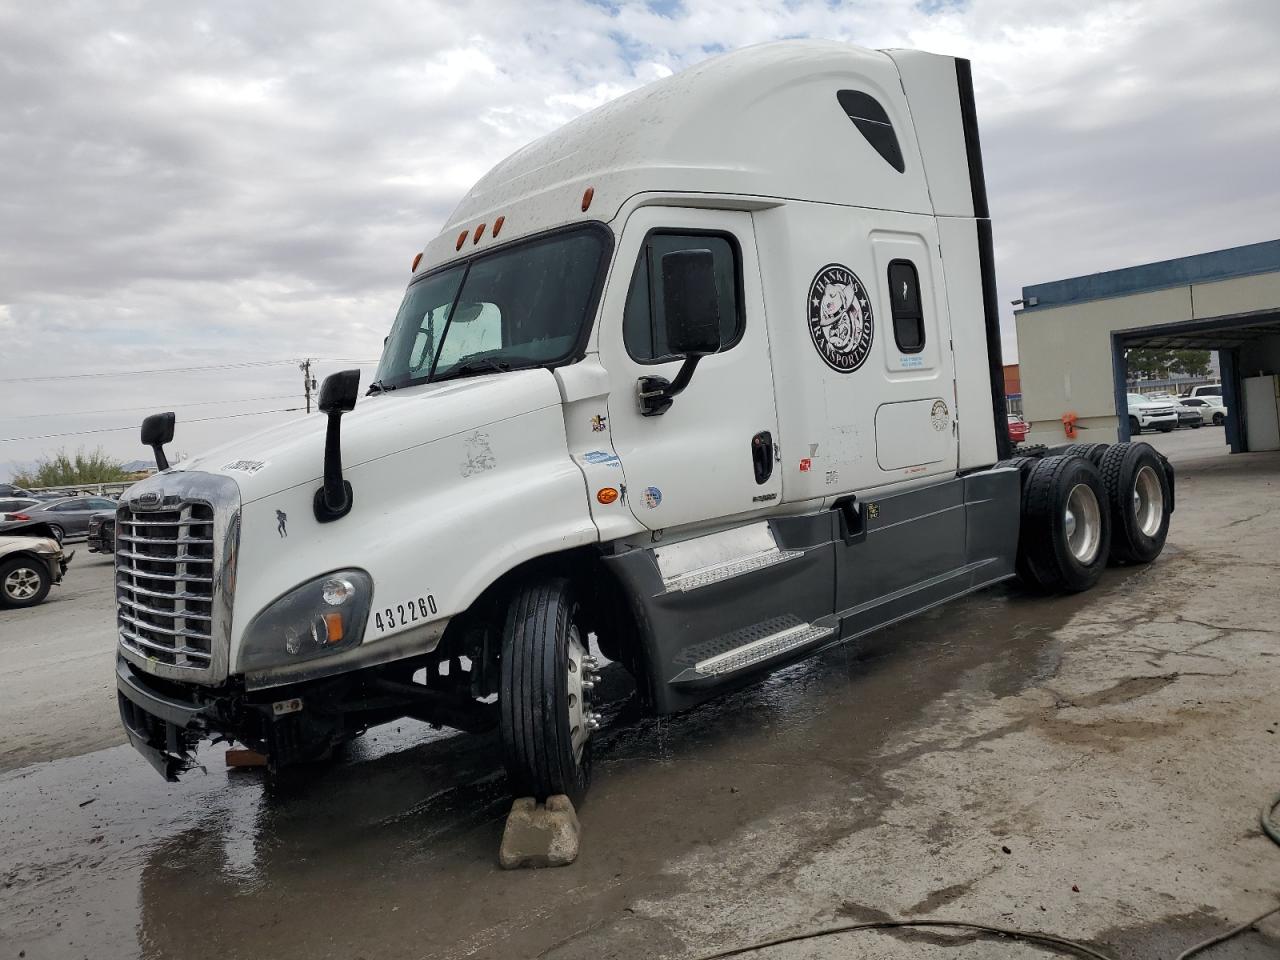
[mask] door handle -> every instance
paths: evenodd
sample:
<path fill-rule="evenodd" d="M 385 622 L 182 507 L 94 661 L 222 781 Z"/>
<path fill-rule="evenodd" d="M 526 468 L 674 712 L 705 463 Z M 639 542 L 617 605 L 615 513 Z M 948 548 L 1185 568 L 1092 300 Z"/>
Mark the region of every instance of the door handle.
<path fill-rule="evenodd" d="M 764 484 L 770 479 L 774 464 L 774 445 L 770 431 L 763 431 L 756 434 L 751 440 L 751 453 L 756 484 Z"/>

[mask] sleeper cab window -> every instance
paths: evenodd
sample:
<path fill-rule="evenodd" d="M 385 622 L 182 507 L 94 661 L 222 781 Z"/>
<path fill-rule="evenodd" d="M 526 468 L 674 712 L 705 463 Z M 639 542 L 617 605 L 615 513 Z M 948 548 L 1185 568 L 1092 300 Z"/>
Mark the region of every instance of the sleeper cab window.
<path fill-rule="evenodd" d="M 741 290 L 741 258 L 738 244 L 731 234 L 707 232 L 654 231 L 647 236 L 637 259 L 626 301 L 623 324 L 624 343 L 631 358 L 640 363 L 662 363 L 678 358 L 668 350 L 663 303 L 661 259 L 667 253 L 688 250 L 709 250 L 714 260 L 721 338 L 720 352 L 732 348 L 742 336 L 744 324 Z"/>
<path fill-rule="evenodd" d="M 888 287 L 891 299 L 891 311 L 896 345 L 900 353 L 909 354 L 922 352 L 925 344 L 925 330 L 918 274 L 916 267 L 911 261 L 898 259 L 891 262 L 888 268 Z"/>
<path fill-rule="evenodd" d="M 838 103 L 861 134 L 889 165 L 902 174 L 905 170 L 905 161 L 889 116 L 881 104 L 869 94 L 853 90 L 839 90 L 837 94 Z"/>

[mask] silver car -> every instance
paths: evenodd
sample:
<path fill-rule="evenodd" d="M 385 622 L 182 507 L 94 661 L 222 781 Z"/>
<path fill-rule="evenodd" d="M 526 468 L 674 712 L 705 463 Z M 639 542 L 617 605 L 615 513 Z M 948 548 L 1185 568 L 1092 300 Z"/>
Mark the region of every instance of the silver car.
<path fill-rule="evenodd" d="M 45 599 L 52 585 L 60 582 L 73 555 L 64 555 L 60 544 L 51 539 L 26 536 L 0 536 L 0 607 L 27 607 L 36 605 Z"/>
<path fill-rule="evenodd" d="M 0 536 L 13 534 L 47 536 L 61 542 L 66 538 L 83 536 L 87 534 L 90 517 L 96 512 L 116 509 L 116 502 L 105 497 L 81 496 L 46 502 L 23 508 L 16 512 L 6 512 L 0 523 Z"/>

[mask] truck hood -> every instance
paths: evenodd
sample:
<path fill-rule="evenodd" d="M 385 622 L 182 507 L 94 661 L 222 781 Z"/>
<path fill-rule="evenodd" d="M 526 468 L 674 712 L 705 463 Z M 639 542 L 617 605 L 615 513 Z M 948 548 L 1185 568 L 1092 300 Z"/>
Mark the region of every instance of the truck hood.
<path fill-rule="evenodd" d="M 410 387 L 362 398 L 342 420 L 342 457 L 344 470 L 534 410 L 560 405 L 561 399 L 554 373 L 542 368 L 501 373 Z M 323 475 L 323 457 L 327 417 L 317 412 L 230 442 L 173 466 L 171 472 L 197 470 L 231 477 L 238 483 L 244 504 L 302 484 L 319 484 Z"/>

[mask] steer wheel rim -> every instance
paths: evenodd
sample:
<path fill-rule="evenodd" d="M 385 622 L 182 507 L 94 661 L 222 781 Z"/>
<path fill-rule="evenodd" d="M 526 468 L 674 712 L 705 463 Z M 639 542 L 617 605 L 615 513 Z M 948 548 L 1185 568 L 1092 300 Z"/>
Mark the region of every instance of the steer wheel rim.
<path fill-rule="evenodd" d="M 1155 470 L 1149 466 L 1142 466 L 1135 477 L 1133 496 L 1133 507 L 1137 526 L 1146 537 L 1153 537 L 1158 531 L 1163 518 L 1163 489 Z"/>
<path fill-rule="evenodd" d="M 20 567 L 10 572 L 4 582 L 4 589 L 7 596 L 14 600 L 22 601 L 31 599 L 38 593 L 40 585 L 40 578 L 36 571 L 30 568 Z"/>
<path fill-rule="evenodd" d="M 594 661 L 589 656 L 577 624 L 572 624 L 569 629 L 567 641 L 567 705 L 570 737 L 575 763 L 581 765 L 585 748 L 594 728 L 595 716 L 590 709 L 590 691 L 594 684 Z"/>
<path fill-rule="evenodd" d="M 1080 483 L 1071 488 L 1064 513 L 1064 525 L 1069 549 L 1076 560 L 1087 566 L 1095 560 L 1099 551 L 1102 527 L 1101 512 L 1097 497 L 1089 485 Z"/>

